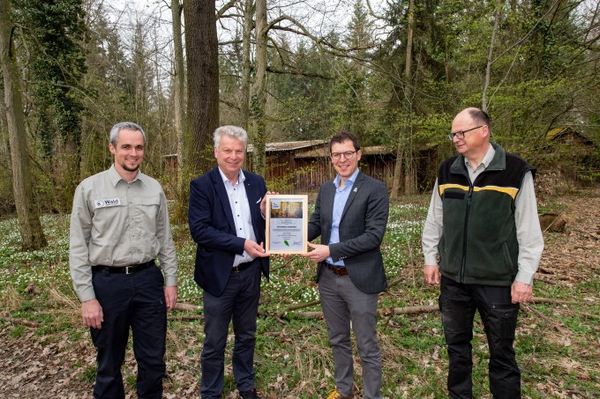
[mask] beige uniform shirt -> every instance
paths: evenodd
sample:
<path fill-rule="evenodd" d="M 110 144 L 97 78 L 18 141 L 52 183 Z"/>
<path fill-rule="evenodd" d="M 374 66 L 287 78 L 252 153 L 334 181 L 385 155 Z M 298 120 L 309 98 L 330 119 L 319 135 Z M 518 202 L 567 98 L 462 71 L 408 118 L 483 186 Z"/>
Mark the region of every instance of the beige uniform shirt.
<path fill-rule="evenodd" d="M 85 301 L 96 298 L 92 284 L 92 273 L 91 266 L 101 265 L 110 266 L 125 266 L 145 263 L 158 257 L 165 279 L 166 286 L 177 286 L 177 261 L 171 233 L 166 198 L 161 186 L 156 180 L 140 172 L 134 181 L 128 182 L 120 177 L 113 165 L 107 170 L 89 177 L 81 182 L 75 191 L 70 229 L 70 270 L 74 288 L 80 300 Z"/>

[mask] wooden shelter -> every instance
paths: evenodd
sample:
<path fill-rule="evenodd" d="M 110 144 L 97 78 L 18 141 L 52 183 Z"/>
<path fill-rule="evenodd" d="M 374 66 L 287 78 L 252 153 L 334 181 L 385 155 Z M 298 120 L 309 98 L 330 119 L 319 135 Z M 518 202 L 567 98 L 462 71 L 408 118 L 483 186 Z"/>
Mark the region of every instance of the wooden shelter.
<path fill-rule="evenodd" d="M 311 140 L 307 141 L 275 142 L 266 144 L 266 173 L 264 177 L 270 188 L 281 193 L 294 194 L 304 194 L 317 193 L 323 183 L 334 178 L 336 174 L 329 156 L 329 140 Z M 382 181 L 390 188 L 392 184 L 396 155 L 391 149 L 385 146 L 369 146 L 361 148 L 362 156 L 359 165 L 361 172 Z M 418 153 L 415 158 L 419 191 L 430 190 L 434 180 L 437 169 L 437 148 L 427 148 Z M 177 173 L 179 167 L 176 154 L 168 154 L 165 158 L 167 177 L 173 188 L 177 187 Z M 252 154 L 255 146 L 248 144 L 245 169 L 252 170 Z"/>
<path fill-rule="evenodd" d="M 550 130 L 546 135 L 547 145 L 545 157 L 546 168 L 557 169 L 563 177 L 579 185 L 587 185 L 597 182 L 600 171 L 599 148 L 593 141 L 584 134 L 570 127 L 561 126 Z"/>
<path fill-rule="evenodd" d="M 266 181 L 273 184 L 280 193 L 316 193 L 321 185 L 334 177 L 336 173 L 329 156 L 329 140 L 314 140 L 312 141 L 299 141 L 275 143 L 267 143 L 266 148 L 266 159 L 267 169 L 265 177 Z M 363 147 L 361 160 L 359 166 L 361 172 L 385 182 L 389 186 L 393 174 L 395 159 L 395 155 L 384 146 L 374 146 L 372 147 Z M 247 156 L 248 168 L 251 168 L 251 156 Z M 248 152 L 252 153 L 254 149 L 252 145 L 248 145 Z"/>

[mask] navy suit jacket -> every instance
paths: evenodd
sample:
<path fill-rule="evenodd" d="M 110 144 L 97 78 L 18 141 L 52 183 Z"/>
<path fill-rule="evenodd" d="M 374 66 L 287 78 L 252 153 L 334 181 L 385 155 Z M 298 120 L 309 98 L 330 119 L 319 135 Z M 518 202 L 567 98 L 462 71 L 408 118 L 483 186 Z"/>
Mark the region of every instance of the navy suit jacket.
<path fill-rule="evenodd" d="M 389 211 L 389 201 L 387 188 L 384 183 L 359 172 L 354 183 L 343 211 L 339 228 L 340 242 L 329 245 L 330 255 L 334 261 L 343 260 L 351 280 L 358 289 L 368 294 L 382 292 L 387 286 L 382 256 L 380 248 L 386 228 Z M 327 245 L 330 239 L 334 198 L 336 189 L 332 180 L 321 186 L 315 206 L 315 210 L 310 219 L 308 227 L 308 238 L 310 242 L 320 235 L 322 244 Z M 323 263 L 319 263 L 317 271 L 317 282 L 324 267 Z"/>
<path fill-rule="evenodd" d="M 218 168 L 215 168 L 190 182 L 190 191 L 188 217 L 191 236 L 197 244 L 194 279 L 201 288 L 212 295 L 219 296 L 223 293 L 232 270 L 235 254 L 243 254 L 245 238 L 237 237 L 234 220 L 225 186 Z M 265 221 L 260 212 L 260 203 L 267 191 L 264 179 L 260 176 L 244 170 L 245 179 L 244 184 L 249 204 L 253 229 L 258 243 L 265 242 Z M 263 274 L 268 278 L 269 268 L 269 258 L 256 258 L 260 261 Z"/>

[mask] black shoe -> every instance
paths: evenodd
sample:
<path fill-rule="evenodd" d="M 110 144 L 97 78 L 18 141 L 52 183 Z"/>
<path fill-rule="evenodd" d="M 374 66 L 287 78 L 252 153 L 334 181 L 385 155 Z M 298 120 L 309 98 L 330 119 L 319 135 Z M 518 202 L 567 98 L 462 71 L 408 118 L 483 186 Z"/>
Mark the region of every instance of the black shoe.
<path fill-rule="evenodd" d="M 249 391 L 239 391 L 239 394 L 242 399 L 260 399 L 258 395 L 257 394 L 256 389 L 253 389 Z"/>

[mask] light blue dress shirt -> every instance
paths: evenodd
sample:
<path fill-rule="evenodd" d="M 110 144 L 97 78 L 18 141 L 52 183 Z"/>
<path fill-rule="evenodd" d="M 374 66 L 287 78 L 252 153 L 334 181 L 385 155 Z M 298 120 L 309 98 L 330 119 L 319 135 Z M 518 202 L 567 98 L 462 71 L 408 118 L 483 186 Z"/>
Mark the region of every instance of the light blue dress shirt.
<path fill-rule="evenodd" d="M 333 181 L 336 188 L 333 205 L 332 216 L 332 223 L 330 236 L 328 244 L 332 244 L 340 242 L 339 226 L 341 222 L 342 214 L 359 171 L 358 168 L 345 182 L 343 189 L 340 188 L 340 183 L 341 179 L 339 173 Z M 337 266 L 344 267 L 345 265 L 343 260 L 339 260 L 334 262 L 330 256 L 326 261 L 328 263 Z"/>

